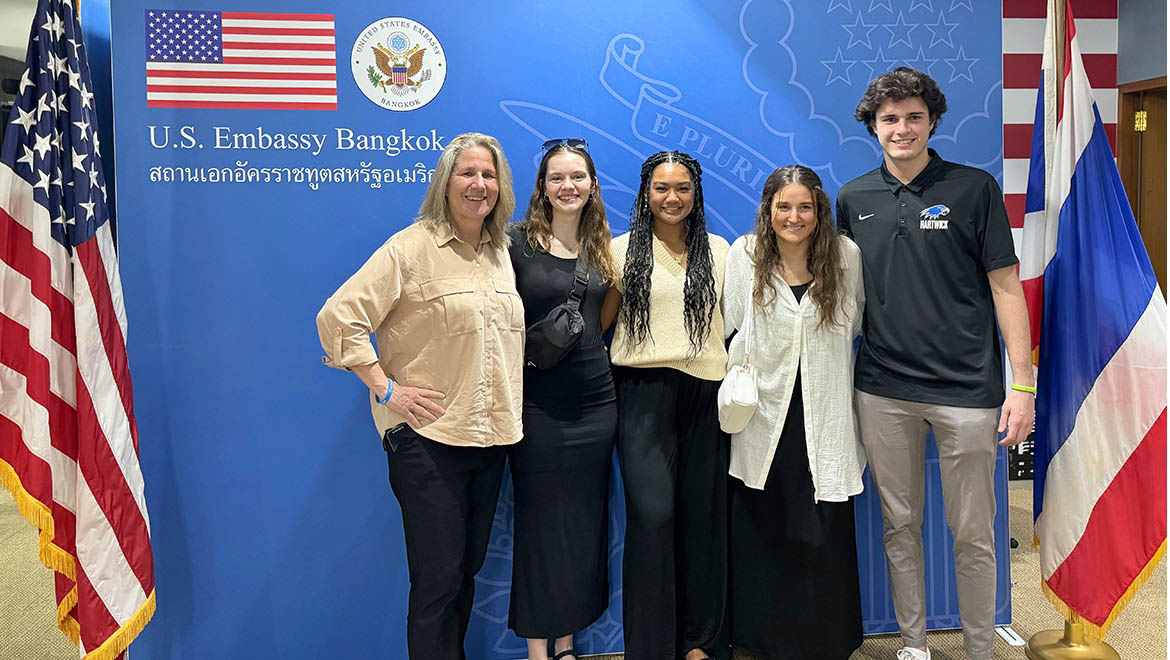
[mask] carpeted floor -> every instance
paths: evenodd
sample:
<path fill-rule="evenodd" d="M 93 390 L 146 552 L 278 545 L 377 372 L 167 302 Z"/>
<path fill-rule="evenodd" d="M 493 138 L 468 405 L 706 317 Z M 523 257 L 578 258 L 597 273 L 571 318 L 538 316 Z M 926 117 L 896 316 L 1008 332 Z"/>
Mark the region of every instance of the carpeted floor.
<path fill-rule="evenodd" d="M 36 535 L 33 526 L 21 517 L 10 495 L 5 491 L 0 496 L 0 617 L 0 658 L 7 660 L 74 660 L 78 649 L 56 628 L 52 573 L 41 565 L 37 557 Z M 1062 628 L 1063 623 L 1039 590 L 1039 555 L 1031 546 L 1031 489 L 1026 487 L 1009 490 L 1011 535 L 1022 542 L 1012 553 L 1014 631 L 1024 639 L 1041 630 Z M 1124 660 L 1165 660 L 1167 653 L 1166 569 L 1164 561 L 1111 629 L 1108 640 Z M 930 633 L 929 641 L 934 660 L 963 660 L 961 633 L 954 631 Z M 900 644 L 896 636 L 868 637 L 851 660 L 892 660 Z M 1023 648 L 1010 646 L 997 636 L 995 658 L 1024 658 Z M 736 660 L 757 660 L 754 656 L 737 653 Z M 595 657 L 618 660 L 621 655 Z"/>

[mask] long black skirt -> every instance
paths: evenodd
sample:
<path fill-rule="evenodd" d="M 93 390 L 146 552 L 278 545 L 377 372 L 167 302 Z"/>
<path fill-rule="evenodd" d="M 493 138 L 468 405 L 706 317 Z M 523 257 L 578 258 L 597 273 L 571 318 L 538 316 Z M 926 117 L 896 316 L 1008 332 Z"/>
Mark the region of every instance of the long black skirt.
<path fill-rule="evenodd" d="M 548 412 L 540 407 L 526 405 L 523 412 L 524 440 L 510 448 L 509 455 L 515 498 L 513 570 L 508 626 L 521 638 L 556 638 L 582 630 L 601 616 L 608 604 L 608 499 L 616 423 L 616 403 L 611 401 L 568 412 Z"/>
<path fill-rule="evenodd" d="M 732 477 L 731 534 L 731 632 L 734 645 L 772 660 L 846 660 L 863 641 L 853 502 L 814 502 L 804 431 L 803 405 L 798 374 L 792 402 L 763 491 L 751 488 Z"/>

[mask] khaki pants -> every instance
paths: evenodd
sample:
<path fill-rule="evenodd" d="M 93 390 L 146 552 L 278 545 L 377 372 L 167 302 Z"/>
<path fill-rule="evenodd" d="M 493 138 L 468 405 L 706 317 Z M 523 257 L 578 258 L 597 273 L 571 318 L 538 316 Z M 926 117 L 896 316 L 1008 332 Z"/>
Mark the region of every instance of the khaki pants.
<path fill-rule="evenodd" d="M 904 645 L 924 648 L 926 643 L 924 566 L 922 536 L 925 479 L 924 472 L 927 431 L 933 430 L 938 449 L 946 517 L 954 542 L 957 593 L 966 654 L 974 660 L 983 660 L 992 657 L 996 587 L 993 520 L 995 515 L 993 480 L 997 441 L 998 409 L 968 408 L 919 403 L 887 398 L 856 390 L 856 406 L 862 438 L 882 508 L 884 527 L 883 539 L 894 605 Z"/>

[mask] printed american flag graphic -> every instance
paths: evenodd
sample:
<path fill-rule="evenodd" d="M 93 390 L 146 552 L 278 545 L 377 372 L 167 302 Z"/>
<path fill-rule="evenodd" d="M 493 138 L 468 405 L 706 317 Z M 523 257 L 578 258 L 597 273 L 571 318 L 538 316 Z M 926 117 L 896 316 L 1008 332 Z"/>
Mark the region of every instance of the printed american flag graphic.
<path fill-rule="evenodd" d="M 250 12 L 226 12 L 166 9 L 145 11 L 147 101 L 149 107 L 171 107 L 232 109 L 337 110 L 336 55 L 333 14 L 301 14 Z"/>
<path fill-rule="evenodd" d="M 59 628 L 80 646 L 81 656 L 89 660 L 117 659 L 151 618 L 156 603 L 150 522 L 146 504 L 126 345 L 127 321 L 107 199 L 94 97 L 82 34 L 69 0 L 40 0 L 33 21 L 24 70 L 0 151 L 0 483 L 12 493 L 22 514 L 40 529 L 40 561 L 55 571 L 56 607 L 46 602 L 43 609 L 56 612 Z"/>

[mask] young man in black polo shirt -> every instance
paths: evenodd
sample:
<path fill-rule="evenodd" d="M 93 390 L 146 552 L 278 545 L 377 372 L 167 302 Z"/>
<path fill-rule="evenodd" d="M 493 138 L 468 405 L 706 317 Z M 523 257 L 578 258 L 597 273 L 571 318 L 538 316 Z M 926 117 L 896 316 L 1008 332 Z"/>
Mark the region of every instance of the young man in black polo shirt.
<path fill-rule="evenodd" d="M 1002 445 L 1016 445 L 1028 436 L 1034 420 L 1034 387 L 1027 312 L 1015 266 L 1018 262 L 999 186 L 987 172 L 943 160 L 926 145 L 947 105 L 935 81 L 923 73 L 903 66 L 872 81 L 854 115 L 877 139 L 884 153 L 882 166 L 849 182 L 838 192 L 837 225 L 861 247 L 866 297 L 865 325 L 855 373 L 858 418 L 884 516 L 884 543 L 894 604 L 904 646 L 897 660 L 927 660 L 922 535 L 926 435 L 932 429 L 938 446 L 946 515 L 954 540 L 957 587 L 966 654 L 973 660 L 992 657 L 996 579 L 993 539 L 994 504 L 993 479 L 997 432 L 1008 431 Z M 1011 362 L 1013 385 L 1005 398 L 997 320 Z"/>

